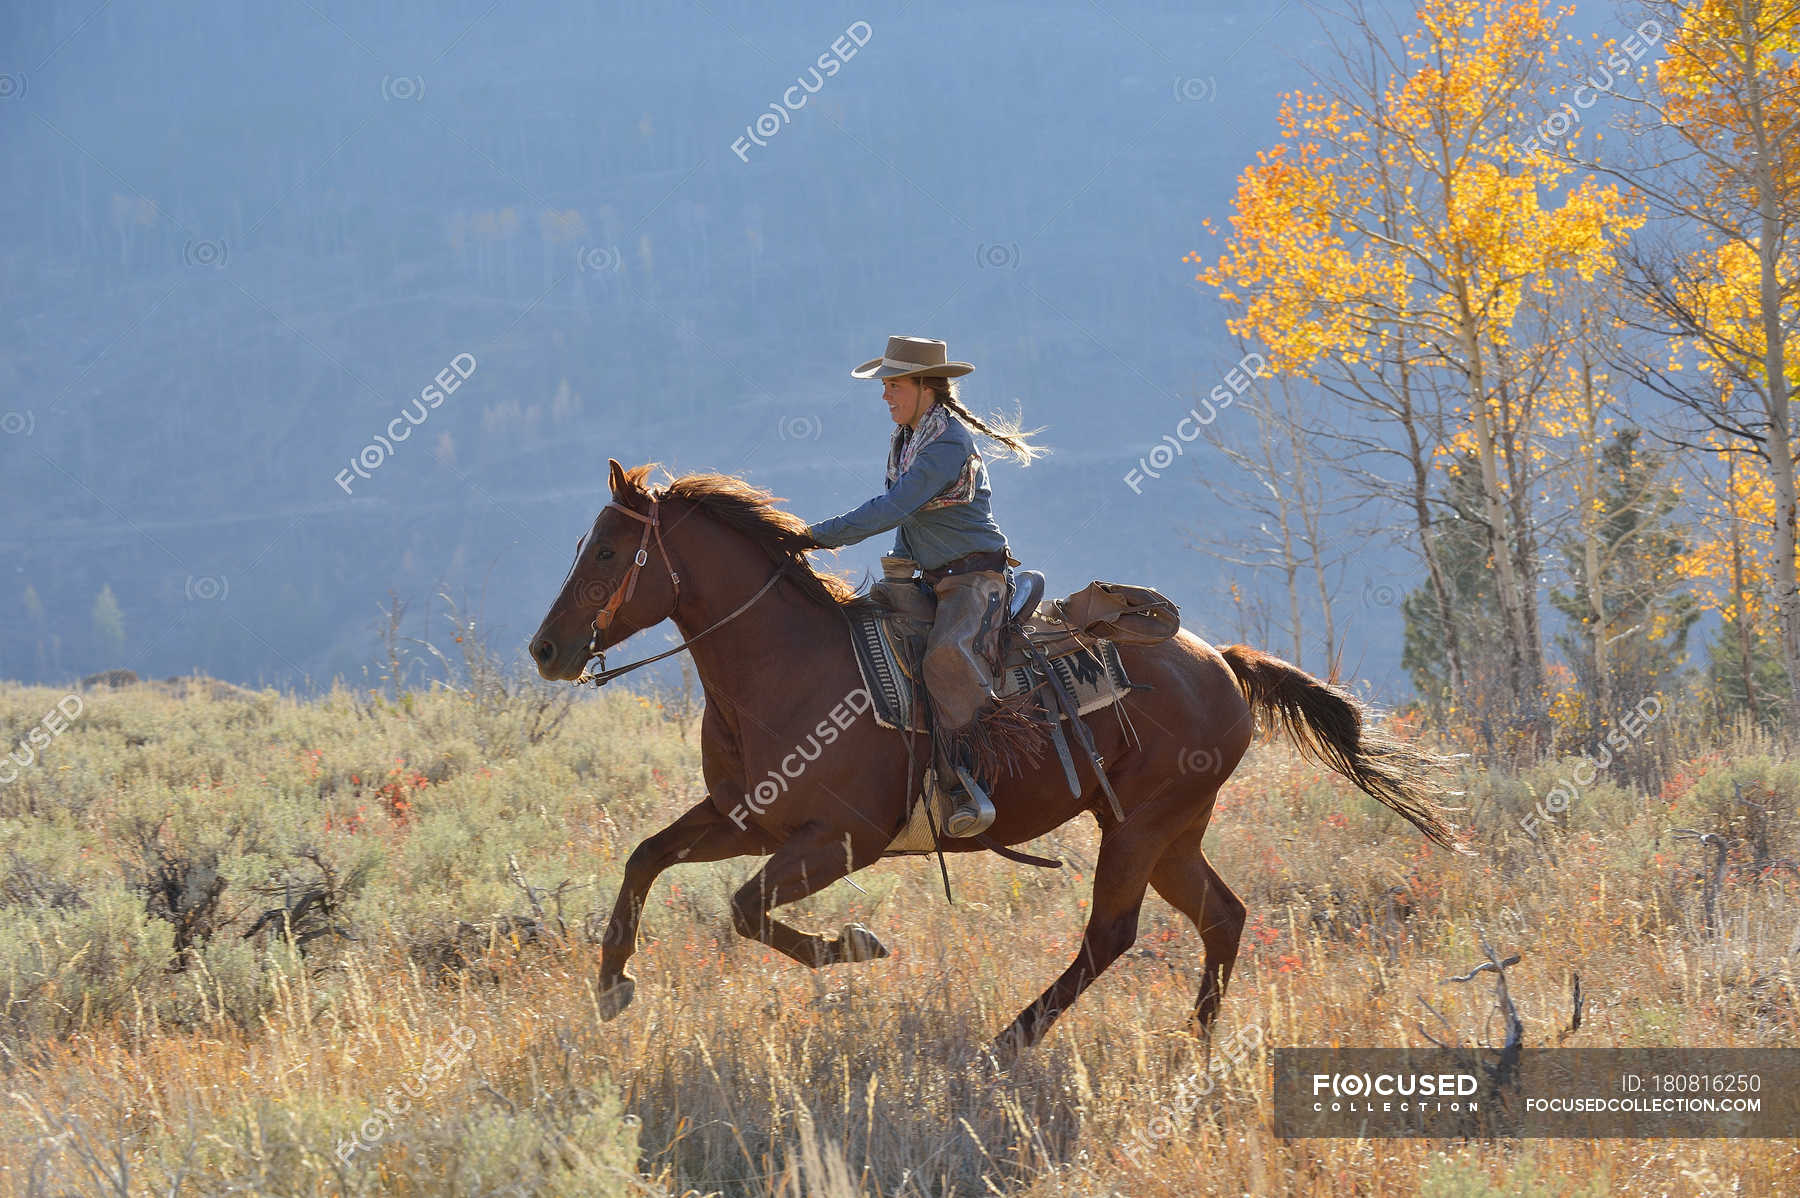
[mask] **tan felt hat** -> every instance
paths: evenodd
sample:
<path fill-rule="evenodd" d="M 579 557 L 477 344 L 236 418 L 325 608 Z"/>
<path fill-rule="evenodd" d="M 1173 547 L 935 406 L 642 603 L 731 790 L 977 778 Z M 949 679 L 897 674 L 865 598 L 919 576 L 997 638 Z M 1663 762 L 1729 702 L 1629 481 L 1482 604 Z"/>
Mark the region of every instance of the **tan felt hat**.
<path fill-rule="evenodd" d="M 947 361 L 947 345 L 943 340 L 895 335 L 889 338 L 884 356 L 867 361 L 852 371 L 853 377 L 880 379 L 902 377 L 956 377 L 970 373 L 975 369 L 971 363 Z"/>

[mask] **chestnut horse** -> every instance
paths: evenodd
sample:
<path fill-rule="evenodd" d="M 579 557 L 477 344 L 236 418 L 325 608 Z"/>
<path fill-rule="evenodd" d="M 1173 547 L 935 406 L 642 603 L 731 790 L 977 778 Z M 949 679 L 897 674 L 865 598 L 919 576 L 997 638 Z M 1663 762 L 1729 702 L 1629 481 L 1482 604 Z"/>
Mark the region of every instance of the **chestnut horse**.
<path fill-rule="evenodd" d="M 628 471 L 609 461 L 612 498 L 585 536 L 559 594 L 529 646 L 544 678 L 575 681 L 605 648 L 670 618 L 688 644 L 705 696 L 701 748 L 706 797 L 631 852 L 604 939 L 597 987 L 601 1015 L 609 1020 L 631 1002 L 635 984 L 627 970 L 647 893 L 661 872 L 676 864 L 767 854 L 768 861 L 730 900 L 735 930 L 811 967 L 887 956 L 878 939 L 857 924 L 829 937 L 803 932 L 772 917 L 771 909 L 803 898 L 879 860 L 907 817 L 908 752 L 903 736 L 870 718 L 843 608 L 859 599 L 845 581 L 810 567 L 805 523 L 743 480 L 715 474 L 687 474 L 654 491 L 646 485 L 649 464 Z M 994 1042 L 1002 1053 L 1033 1045 L 1096 977 L 1133 944 L 1146 887 L 1151 887 L 1197 926 L 1206 961 L 1191 1023 L 1203 1035 L 1215 1018 L 1238 951 L 1246 909 L 1201 850 L 1216 796 L 1251 743 L 1255 717 L 1286 730 L 1306 754 L 1337 771 L 1445 847 L 1462 847 L 1425 782 L 1443 762 L 1376 732 L 1350 694 L 1245 645 L 1218 650 L 1185 630 L 1163 644 L 1119 647 L 1134 688 L 1122 701 L 1138 733 L 1135 745 L 1110 715 L 1091 720 L 1091 733 L 1126 818 L 1114 818 L 1089 761 L 1077 761 L 1083 794 L 1072 797 L 1054 753 L 1038 768 L 996 781 L 990 840 L 1010 847 L 1040 836 L 1086 812 L 1102 829 L 1089 917 L 1075 961 Z M 947 852 L 986 851 L 968 840 L 946 839 Z M 922 734 L 916 760 L 929 760 Z"/>

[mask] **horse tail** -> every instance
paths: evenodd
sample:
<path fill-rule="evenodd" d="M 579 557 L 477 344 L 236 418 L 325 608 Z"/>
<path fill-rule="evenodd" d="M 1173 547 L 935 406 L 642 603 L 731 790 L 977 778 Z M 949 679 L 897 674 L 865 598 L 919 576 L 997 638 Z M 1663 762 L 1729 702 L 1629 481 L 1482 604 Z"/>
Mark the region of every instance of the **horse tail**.
<path fill-rule="evenodd" d="M 1283 727 L 1305 757 L 1336 772 L 1418 828 L 1430 841 L 1459 853 L 1471 853 L 1431 793 L 1430 782 L 1448 770 L 1446 759 L 1406 744 L 1369 725 L 1364 707 L 1346 690 L 1308 674 L 1287 661 L 1245 645 L 1231 645 L 1220 650 L 1252 710 L 1267 728 Z"/>

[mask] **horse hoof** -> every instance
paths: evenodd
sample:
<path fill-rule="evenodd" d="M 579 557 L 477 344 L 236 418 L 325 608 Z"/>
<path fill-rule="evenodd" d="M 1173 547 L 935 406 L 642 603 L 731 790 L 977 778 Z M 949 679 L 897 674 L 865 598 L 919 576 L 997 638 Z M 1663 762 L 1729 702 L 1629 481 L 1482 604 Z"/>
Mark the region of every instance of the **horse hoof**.
<path fill-rule="evenodd" d="M 844 926 L 839 935 L 838 941 L 840 960 L 848 962 L 862 962 L 889 957 L 889 952 L 874 933 L 862 925 L 853 923 Z"/>
<path fill-rule="evenodd" d="M 1022 1032 L 1015 1027 L 1009 1029 L 998 1036 L 986 1047 L 984 1054 L 990 1064 L 1001 1072 L 1009 1070 L 1012 1065 L 1029 1047 Z"/>
<path fill-rule="evenodd" d="M 975 1058 L 978 1070 L 982 1076 L 991 1081 L 998 1081 L 1008 1077 L 1017 1058 L 1017 1049 L 1009 1046 L 1003 1039 L 996 1039 L 981 1049 Z"/>
<path fill-rule="evenodd" d="M 622 976 L 618 981 L 600 991 L 597 999 L 600 1018 L 604 1021 L 610 1021 L 623 1011 L 633 1000 L 635 993 L 635 980 L 628 976 Z"/>

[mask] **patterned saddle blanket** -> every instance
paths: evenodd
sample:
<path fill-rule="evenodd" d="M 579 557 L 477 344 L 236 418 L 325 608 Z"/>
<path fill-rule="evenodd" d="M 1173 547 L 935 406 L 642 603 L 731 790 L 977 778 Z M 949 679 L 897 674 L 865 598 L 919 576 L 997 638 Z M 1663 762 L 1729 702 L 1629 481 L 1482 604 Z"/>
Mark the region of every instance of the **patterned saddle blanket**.
<path fill-rule="evenodd" d="M 1004 659 L 995 689 L 998 702 L 1016 701 L 1039 683 L 1024 643 L 1027 638 L 1044 650 L 1052 669 L 1084 715 L 1115 704 L 1132 688 L 1116 645 L 1108 640 L 1078 639 L 1066 623 L 1043 614 L 1041 610 L 1010 624 L 1001 637 Z M 925 732 L 924 685 L 919 663 L 928 626 L 908 616 L 874 606 L 849 611 L 856 660 L 878 722 L 885 728 Z"/>
<path fill-rule="evenodd" d="M 998 701 L 981 719 L 997 718 L 1005 708 L 1029 702 L 1028 693 L 1045 684 L 1026 648 L 1028 641 L 1041 648 L 1052 670 L 1083 716 L 1117 703 L 1132 687 L 1114 642 L 1076 637 L 1068 623 L 1045 614 L 1041 609 L 1008 625 L 1002 636 L 1003 664 L 995 689 Z M 876 606 L 849 611 L 855 657 L 878 724 L 887 728 L 926 732 L 921 661 L 929 626 L 918 618 Z M 933 827 L 942 827 L 952 802 L 935 777 L 928 755 L 919 790 L 909 802 L 908 819 L 886 849 L 886 856 L 931 853 L 935 843 Z M 1052 727 L 1047 713 L 1056 712 L 1059 720 L 1068 720 L 1058 703 L 1040 695 L 1041 727 Z"/>

